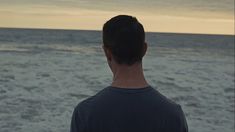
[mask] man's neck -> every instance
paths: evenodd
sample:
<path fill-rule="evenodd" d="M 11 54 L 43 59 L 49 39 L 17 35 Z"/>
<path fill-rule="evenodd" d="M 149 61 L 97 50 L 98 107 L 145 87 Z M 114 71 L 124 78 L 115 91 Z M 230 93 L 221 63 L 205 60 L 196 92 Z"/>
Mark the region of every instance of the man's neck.
<path fill-rule="evenodd" d="M 111 85 L 111 86 L 115 87 L 124 88 L 140 88 L 147 87 L 148 85 L 147 81 L 146 81 L 143 73 L 142 64 L 135 64 L 131 66 L 129 66 L 121 65 L 117 66 L 113 72 L 113 81 Z"/>

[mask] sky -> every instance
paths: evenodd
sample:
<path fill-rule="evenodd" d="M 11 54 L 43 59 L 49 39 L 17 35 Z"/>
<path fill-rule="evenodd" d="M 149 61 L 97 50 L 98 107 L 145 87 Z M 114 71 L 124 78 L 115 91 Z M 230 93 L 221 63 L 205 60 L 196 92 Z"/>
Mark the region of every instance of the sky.
<path fill-rule="evenodd" d="M 135 16 L 143 24 L 146 31 L 155 32 L 166 32 L 189 33 L 212 34 L 234 34 L 234 0 L 0 0 L 0 27 L 34 28 L 66 29 L 98 30 L 102 30 L 102 26 L 107 20 L 116 15 L 125 14 Z"/>

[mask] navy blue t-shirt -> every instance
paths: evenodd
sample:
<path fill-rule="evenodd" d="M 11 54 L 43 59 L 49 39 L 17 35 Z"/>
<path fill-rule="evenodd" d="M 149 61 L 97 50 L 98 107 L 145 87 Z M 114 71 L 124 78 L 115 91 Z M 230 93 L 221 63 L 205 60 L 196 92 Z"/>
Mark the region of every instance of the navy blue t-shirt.
<path fill-rule="evenodd" d="M 109 86 L 101 91 L 95 95 L 85 100 L 78 104 L 74 111 L 72 116 L 70 132 L 188 132 L 188 129 L 185 117 L 180 105 L 179 105 L 168 99 L 156 90 L 150 86 L 144 88 L 134 89 L 128 89 L 113 87 Z"/>

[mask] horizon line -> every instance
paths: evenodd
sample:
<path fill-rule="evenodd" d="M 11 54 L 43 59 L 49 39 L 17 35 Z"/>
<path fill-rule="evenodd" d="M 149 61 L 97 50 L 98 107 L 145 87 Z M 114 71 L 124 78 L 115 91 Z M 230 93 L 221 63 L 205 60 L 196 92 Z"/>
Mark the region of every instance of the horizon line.
<path fill-rule="evenodd" d="M 62 28 L 45 28 L 37 27 L 39 28 L 35 27 L 1 27 L 0 25 L 0 30 L 3 29 L 20 29 L 24 30 L 22 29 L 31 30 L 59 30 L 63 31 L 61 30 L 66 31 L 89 31 L 100 32 L 103 30 L 89 29 L 78 29 Z M 220 36 L 235 36 L 235 32 L 234 34 L 221 34 L 205 33 L 198 33 L 182 32 L 168 32 L 152 31 L 145 31 L 145 33 L 153 33 L 168 34 L 175 34 L 190 35 L 205 35 Z"/>

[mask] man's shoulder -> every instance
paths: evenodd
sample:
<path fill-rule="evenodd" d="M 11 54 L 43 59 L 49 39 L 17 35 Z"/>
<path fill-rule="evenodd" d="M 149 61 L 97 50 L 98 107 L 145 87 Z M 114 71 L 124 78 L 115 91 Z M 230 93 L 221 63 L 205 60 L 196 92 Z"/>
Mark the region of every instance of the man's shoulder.
<path fill-rule="evenodd" d="M 105 116 L 113 113 L 114 111 L 117 115 L 112 116 L 135 116 L 139 116 L 134 113 L 144 113 L 146 118 L 150 118 L 155 121 L 164 121 L 165 125 L 171 126 L 172 130 L 178 131 L 178 129 L 187 129 L 187 124 L 181 106 L 165 96 L 159 92 L 155 89 L 138 92 L 130 92 L 130 90 L 127 92 L 122 92 L 115 90 L 114 92 L 111 88 L 106 87 L 94 95 L 89 97 L 78 104 L 75 109 L 75 116 L 79 117 L 80 120 L 87 123 L 91 119 L 99 119 L 103 118 L 108 119 L 109 116 Z M 134 108 L 141 108 L 139 109 L 132 109 Z"/>
<path fill-rule="evenodd" d="M 166 106 L 164 107 L 161 107 L 164 109 L 165 107 L 165 111 L 165 112 L 169 112 L 174 115 L 178 115 L 181 110 L 181 108 L 180 104 L 177 103 L 173 100 L 161 94 L 160 95 L 161 97 L 163 102 L 162 105 L 162 106 Z"/>
<path fill-rule="evenodd" d="M 157 101 L 161 102 L 162 105 L 166 105 L 170 107 L 180 107 L 180 105 L 178 104 L 173 100 L 164 95 L 158 91 L 159 90 L 154 89 L 155 95 L 157 96 L 155 96 Z"/>
<path fill-rule="evenodd" d="M 112 89 L 109 88 L 111 87 L 106 87 L 94 95 L 87 98 L 80 102 L 76 107 L 76 109 L 83 110 L 85 109 L 86 111 L 90 109 L 92 109 L 92 107 L 96 107 L 97 106 L 102 105 L 102 103 L 113 100 L 109 98 L 113 98 L 113 94 L 114 95 L 118 93 L 119 95 L 120 93 L 119 91 L 114 91 L 113 93 Z M 171 111 L 180 109 L 180 105 L 175 102 L 159 92 L 159 91 L 155 89 L 151 86 L 150 86 L 152 90 L 149 90 L 150 95 L 147 95 L 146 99 L 147 98 L 152 98 L 148 100 L 154 101 L 151 103 L 156 103 L 154 104 L 159 105 L 162 107 L 167 109 Z M 128 96 L 131 94 L 126 94 L 124 93 L 124 95 Z M 123 93 L 124 92 L 121 92 L 122 95 Z M 118 92 L 116 93 L 114 92 Z"/>
<path fill-rule="evenodd" d="M 86 111 L 90 109 L 92 108 L 90 107 L 94 107 L 94 103 L 95 105 L 98 99 L 99 98 L 104 94 L 106 93 L 106 89 L 108 88 L 103 88 L 103 89 L 94 95 L 87 98 L 78 103 L 76 107 L 74 108 L 77 110 L 81 111 L 85 109 Z"/>

